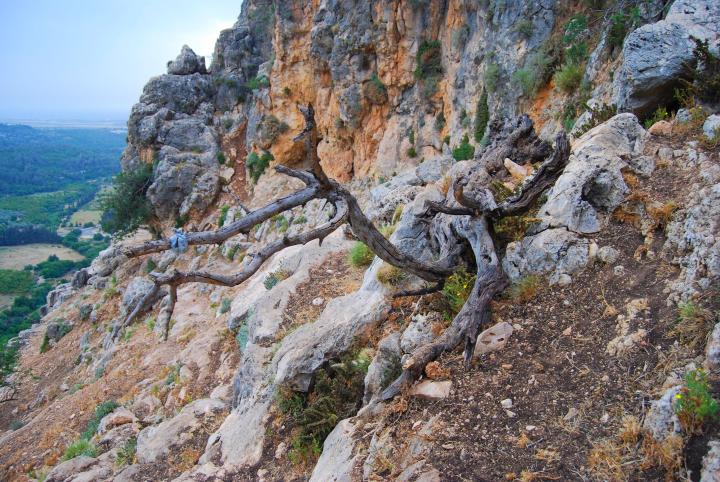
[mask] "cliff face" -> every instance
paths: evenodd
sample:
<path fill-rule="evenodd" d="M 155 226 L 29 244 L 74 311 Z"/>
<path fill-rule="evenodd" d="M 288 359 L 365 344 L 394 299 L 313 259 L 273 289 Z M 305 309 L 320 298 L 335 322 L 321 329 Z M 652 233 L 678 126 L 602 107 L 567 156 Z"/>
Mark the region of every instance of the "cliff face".
<path fill-rule="evenodd" d="M 279 164 L 303 164 L 303 147 L 291 139 L 303 122 L 295 104 L 314 103 L 324 141 L 318 153 L 328 174 L 343 181 L 370 175 L 388 176 L 406 166 L 448 151 L 466 134 L 474 137 L 476 112 L 483 91 L 487 91 L 487 103 L 492 118 L 505 119 L 520 112 L 521 87 L 508 81 L 513 73 L 547 41 L 555 24 L 555 1 L 546 0 L 530 2 L 504 2 L 496 7 L 492 2 L 413 2 L 407 1 L 361 2 L 286 2 L 277 7 L 271 2 L 247 1 L 236 25 L 220 34 L 209 72 L 190 50 L 185 50 L 164 75 L 149 81 L 129 120 L 129 146 L 122 159 L 125 169 L 155 159 L 159 163 L 149 195 L 161 220 L 205 211 L 226 179 L 233 175 L 232 189 L 243 197 L 252 187 L 245 179 L 245 160 L 248 152 L 268 150 Z M 235 173 L 227 172 L 218 161 L 220 151 Z"/>
<path fill-rule="evenodd" d="M 710 423 L 700 437 L 673 408 L 673 397 L 689 393 L 685 377 L 705 371 L 713 393 L 720 377 L 720 325 L 715 325 L 718 301 L 709 295 L 720 276 L 720 174 L 718 96 L 699 95 L 682 106 L 669 94 L 699 73 L 693 37 L 707 41 L 712 53 L 720 50 L 720 5 L 710 1 L 570 2 L 550 1 L 246 1 L 236 25 L 220 34 L 210 67 L 187 46 L 168 66 L 168 73 L 150 80 L 129 119 L 129 145 L 121 161 L 127 171 L 145 162 L 155 164 L 149 196 L 160 228 L 176 223 L 191 229 L 216 229 L 303 183 L 263 168 L 261 160 L 307 168 L 305 147 L 292 139 L 304 126 L 297 104 L 313 103 L 322 140 L 318 152 L 324 170 L 355 194 L 364 212 L 405 255 L 426 262 L 453 256 L 454 231 L 481 232 L 466 216 L 426 218 L 428 200 L 456 206 L 456 183 L 495 202 L 522 186 L 554 148 L 532 135 L 497 159 L 499 141 L 524 122 L 512 118 L 528 111 L 540 138 L 551 141 L 561 128 L 571 131 L 570 157 L 562 172 L 529 213 L 494 221 L 498 264 L 513 285 L 492 303 L 491 327 L 480 334 L 468 368 L 457 349 L 424 366 L 422 380 L 389 401 L 379 396 L 420 348 L 443 337 L 453 316 L 452 304 L 473 281 L 456 272 L 441 294 L 394 299 L 392 293 L 418 287 L 419 278 L 394 271 L 339 229 L 323 240 L 287 248 L 273 255 L 254 275 L 238 286 L 183 284 L 169 313 L 170 294 L 154 305 L 143 323 L 123 324 L 129 312 L 154 288 L 147 272 L 196 271 L 230 275 L 244 269 L 263 247 L 325 224 L 334 214 L 321 198 L 296 206 L 220 243 L 127 258 L 125 248 L 138 239 L 119 241 L 48 298 L 48 315 L 14 342 L 23 347 L 18 370 L 0 396 L 9 409 L 0 414 L 3 429 L 18 418 L 28 424 L 0 435 L 0 478 L 64 480 L 529 480 L 546 477 L 561 480 L 654 480 L 717 474 L 720 430 Z M 670 118 L 657 107 L 680 110 Z"/>

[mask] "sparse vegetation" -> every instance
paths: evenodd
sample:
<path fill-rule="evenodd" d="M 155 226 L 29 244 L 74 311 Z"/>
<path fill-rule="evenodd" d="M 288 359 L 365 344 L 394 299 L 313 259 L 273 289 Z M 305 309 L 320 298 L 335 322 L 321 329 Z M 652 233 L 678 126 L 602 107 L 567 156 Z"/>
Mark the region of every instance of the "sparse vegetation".
<path fill-rule="evenodd" d="M 146 194 L 152 182 L 153 176 L 153 164 L 143 163 L 135 169 L 122 172 L 114 177 L 112 188 L 99 195 L 101 208 L 104 212 L 101 224 L 104 231 L 112 233 L 119 238 L 130 234 L 149 222 L 152 216 L 152 208 Z"/>
<path fill-rule="evenodd" d="M 253 182 L 257 183 L 258 179 L 264 172 L 274 158 L 269 151 L 264 151 L 260 157 L 256 152 L 251 152 L 246 159 L 246 166 L 249 175 Z"/>
<path fill-rule="evenodd" d="M 219 164 L 221 165 L 225 165 L 226 163 L 226 158 L 223 152 L 221 151 L 220 150 L 217 154 L 216 158 Z"/>
<path fill-rule="evenodd" d="M 417 153 L 415 147 L 412 146 L 407 149 L 406 153 L 408 157 L 413 158 L 417 157 Z"/>
<path fill-rule="evenodd" d="M 684 380 L 684 385 L 680 393 L 675 395 L 674 406 L 675 411 L 684 429 L 689 433 L 701 433 L 704 426 L 709 422 L 720 420 L 720 406 L 716 400 L 712 396 L 709 383 L 706 375 L 703 370 L 692 370 L 685 375 Z"/>
<path fill-rule="evenodd" d="M 489 112 L 487 90 L 484 89 L 477 104 L 475 115 L 475 126 L 474 137 L 476 142 L 481 142 L 484 136 L 489 120 Z"/>
<path fill-rule="evenodd" d="M 676 324 L 670 334 L 678 337 L 683 344 L 693 350 L 703 349 L 708 336 L 714 325 L 715 321 L 710 311 L 692 301 L 688 301 L 679 304 L 678 309 L 678 319 Z"/>
<path fill-rule="evenodd" d="M 440 132 L 445 128 L 446 124 L 446 120 L 443 111 L 440 111 L 435 118 L 434 127 L 437 132 Z"/>
<path fill-rule="evenodd" d="M 533 299 L 537 293 L 541 278 L 535 275 L 527 275 L 518 280 L 518 281 L 509 287 L 507 291 L 507 296 L 514 301 L 523 303 Z"/>
<path fill-rule="evenodd" d="M 488 92 L 495 92 L 499 79 L 500 73 L 500 69 L 498 63 L 491 63 L 486 66 L 484 76 L 484 85 Z"/>
<path fill-rule="evenodd" d="M 282 268 L 268 274 L 264 281 L 264 286 L 267 290 L 271 290 L 274 287 L 281 281 L 286 279 L 292 274 L 282 269 Z"/>
<path fill-rule="evenodd" d="M 357 241 L 350 250 L 349 255 L 349 261 L 352 266 L 357 267 L 364 267 L 370 265 L 374 258 L 374 254 L 367 245 L 359 241 Z"/>
<path fill-rule="evenodd" d="M 361 405 L 364 388 L 364 378 L 371 360 L 370 355 L 364 350 L 354 350 L 349 352 L 338 361 L 316 371 L 314 385 L 311 393 L 305 394 L 281 388 L 276 394 L 276 402 L 287 423 L 293 423 L 292 436 L 288 456 L 294 464 L 306 464 L 313 460 L 320 454 L 323 441 L 339 421 L 355 414 Z"/>
<path fill-rule="evenodd" d="M 453 156 L 456 161 L 468 160 L 473 158 L 475 151 L 475 147 L 470 144 L 468 135 L 466 133 L 463 137 L 460 145 L 452 150 Z"/>
<path fill-rule="evenodd" d="M 453 317 L 460 311 L 467 300 L 473 288 L 477 276 L 473 273 L 468 273 L 463 266 L 447 279 L 443 288 L 443 293 L 448 303 L 451 314 Z"/>
<path fill-rule="evenodd" d="M 269 87 L 270 83 L 268 78 L 263 75 L 254 77 L 247 81 L 245 85 L 248 89 L 254 90 Z"/>
<path fill-rule="evenodd" d="M 617 113 L 617 109 L 615 105 L 599 104 L 601 105 L 596 105 L 590 108 L 590 118 L 585 123 L 578 127 L 577 134 L 578 138 L 588 131 L 613 117 Z"/>
<path fill-rule="evenodd" d="M 364 92 L 365 96 L 371 104 L 380 105 L 387 103 L 387 91 L 386 87 L 378 77 L 377 73 L 373 73 L 370 79 L 371 80 L 364 85 Z"/>
<path fill-rule="evenodd" d="M 225 223 L 229 209 L 229 206 L 225 205 L 221 207 L 221 212 L 218 221 L 218 227 L 223 227 Z"/>
<path fill-rule="evenodd" d="M 384 262 L 382 266 L 378 270 L 376 276 L 378 280 L 383 284 L 394 286 L 398 286 L 404 280 L 407 278 L 407 274 L 403 270 L 392 265 Z"/>
<path fill-rule="evenodd" d="M 423 95 L 427 98 L 433 97 L 437 91 L 439 80 L 443 73 L 442 65 L 441 44 L 438 40 L 429 41 L 425 40 L 419 46 L 416 56 L 416 68 L 414 72 L 415 78 L 422 82 L 422 89 Z"/>
<path fill-rule="evenodd" d="M 230 310 L 231 306 L 231 299 L 227 298 L 223 298 L 220 305 L 219 311 L 222 315 L 226 313 Z"/>
<path fill-rule="evenodd" d="M 579 65 L 572 63 L 564 65 L 561 69 L 556 72 L 554 76 L 554 80 L 557 87 L 562 91 L 566 93 L 572 93 L 579 87 L 583 74 Z"/>
<path fill-rule="evenodd" d="M 67 446 L 60 460 L 66 461 L 82 455 L 90 457 L 95 457 L 97 454 L 97 449 L 89 440 L 85 439 L 80 439 Z"/>
<path fill-rule="evenodd" d="M 125 442 L 122 446 L 118 449 L 115 462 L 117 465 L 121 467 L 133 464 L 135 460 L 135 456 L 137 447 L 137 439 L 133 437 Z"/>
<path fill-rule="evenodd" d="M 665 106 L 659 106 L 656 110 L 649 118 L 645 119 L 644 124 L 645 128 L 648 129 L 653 125 L 659 121 L 666 120 L 670 118 L 670 116 Z"/>

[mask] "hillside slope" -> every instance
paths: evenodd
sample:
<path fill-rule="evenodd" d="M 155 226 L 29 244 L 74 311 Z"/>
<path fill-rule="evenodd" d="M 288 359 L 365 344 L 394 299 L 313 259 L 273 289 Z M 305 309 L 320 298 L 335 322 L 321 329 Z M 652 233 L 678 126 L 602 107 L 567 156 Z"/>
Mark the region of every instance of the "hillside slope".
<path fill-rule="evenodd" d="M 0 392 L 0 477 L 11 480 L 209 481 L 214 480 L 701 480 L 717 480 L 720 464 L 718 409 L 720 366 L 717 283 L 720 272 L 720 160 L 717 135 L 718 101 L 702 89 L 716 77 L 712 62 L 699 62 L 692 36 L 706 40 L 715 54 L 720 43 L 720 7 L 705 1 L 647 2 L 447 2 L 383 1 L 371 5 L 329 1 L 277 3 L 247 0 L 236 26 L 220 34 L 210 68 L 187 47 L 168 67 L 168 73 L 149 81 L 129 120 L 129 143 L 122 160 L 125 171 L 153 161 L 150 223 L 167 236 L 173 223 L 195 232 L 233 225 L 270 200 L 305 187 L 299 179 L 270 171 L 273 164 L 313 168 L 305 143 L 292 140 L 305 127 L 297 104 L 314 104 L 320 141 L 317 151 L 323 170 L 354 194 L 363 210 L 393 244 L 419 263 L 456 262 L 442 292 L 397 298 L 392 293 L 425 285 L 372 254 L 346 229 L 337 229 L 322 240 L 281 249 L 244 283 L 228 287 L 194 282 L 180 285 L 173 311 L 169 294 L 126 328 L 123 321 L 154 287 L 149 274 L 203 270 L 225 276 L 247 268 L 265 247 L 327 225 L 339 213 L 322 198 L 298 205 L 220 243 L 196 243 L 183 253 L 167 250 L 134 257 L 127 248 L 143 242 L 142 235 L 116 242 L 88 268 L 48 296 L 48 315 L 16 340 L 22 351 L 17 369 Z M 468 295 L 473 265 L 499 265 L 511 284 L 495 299 L 467 368 L 459 348 L 424 366 L 419 381 L 389 399 L 382 394 L 422 348 L 444 337 Z M 486 216 L 463 211 L 463 196 L 495 204 L 523 193 L 542 173 L 541 163 L 560 150 L 562 128 L 572 130 L 570 154 L 562 171 L 528 211 L 491 222 L 496 259 L 475 257 L 457 235 L 479 236 Z M 462 210 L 463 215 L 428 214 L 429 200 Z M 540 137 L 516 134 L 527 110 Z M 514 136 L 521 140 L 497 160 L 492 156 Z M 691 85 L 684 96 L 672 97 L 673 90 Z"/>

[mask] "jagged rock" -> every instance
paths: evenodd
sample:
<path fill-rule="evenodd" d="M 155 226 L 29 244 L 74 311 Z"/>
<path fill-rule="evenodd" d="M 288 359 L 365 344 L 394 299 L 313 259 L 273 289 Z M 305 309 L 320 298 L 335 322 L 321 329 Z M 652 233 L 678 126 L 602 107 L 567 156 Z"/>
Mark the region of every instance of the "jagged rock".
<path fill-rule="evenodd" d="M 132 412 L 136 414 L 140 419 L 144 419 L 151 415 L 158 409 L 163 405 L 159 398 L 151 394 L 149 394 L 135 400 L 131 407 Z"/>
<path fill-rule="evenodd" d="M 102 418 L 98 426 L 97 433 L 102 434 L 111 429 L 126 424 L 131 424 L 137 420 L 135 416 L 131 411 L 124 407 L 119 407 L 111 413 Z"/>
<path fill-rule="evenodd" d="M 479 355 L 502 349 L 506 345 L 507 341 L 514 331 L 512 325 L 506 322 L 501 322 L 483 331 L 478 337 L 475 348 L 474 356 L 479 356 Z"/>
<path fill-rule="evenodd" d="M 93 276 L 104 277 L 108 276 L 122 263 L 127 259 L 121 252 L 120 248 L 116 245 L 111 245 L 110 247 L 100 252 L 98 256 L 93 260 L 90 267 L 90 271 Z"/>
<path fill-rule="evenodd" d="M 79 289 L 87 285 L 87 283 L 91 275 L 88 268 L 82 268 L 75 273 L 72 279 L 71 284 L 74 289 Z"/>
<path fill-rule="evenodd" d="M 662 441 L 666 439 L 669 435 L 681 433 L 681 427 L 680 422 L 673 408 L 673 402 L 676 394 L 680 392 L 682 386 L 676 386 L 667 390 L 660 399 L 652 402 L 649 410 L 643 423 L 643 428 L 649 431 L 655 440 Z"/>
<path fill-rule="evenodd" d="M 413 317 L 413 320 L 404 331 L 400 340 L 400 346 L 404 353 L 411 353 L 419 347 L 433 340 L 435 336 L 432 331 L 432 321 L 429 315 L 418 314 Z"/>
<path fill-rule="evenodd" d="M 604 246 L 598 249 L 597 258 L 602 262 L 606 264 L 614 264 L 618 259 L 620 254 L 617 249 L 610 246 Z"/>
<path fill-rule="evenodd" d="M 123 295 L 120 307 L 121 314 L 124 316 L 131 312 L 135 307 L 154 287 L 154 283 L 147 278 L 143 277 L 134 277 L 129 283 Z"/>
<path fill-rule="evenodd" d="M 86 471 L 98 463 L 96 458 L 81 455 L 67 461 L 63 462 L 56 466 L 49 472 L 45 481 L 48 482 L 65 482 L 69 480 L 73 480 L 73 476 Z"/>
<path fill-rule="evenodd" d="M 196 73 L 204 74 L 208 73 L 205 66 L 205 58 L 201 56 L 197 56 L 193 50 L 186 45 L 183 45 L 181 52 L 175 60 L 168 62 L 167 68 L 168 74 L 175 75 L 188 75 Z"/>
<path fill-rule="evenodd" d="M 448 397 L 452 386 L 452 382 L 448 380 L 444 381 L 439 381 L 425 380 L 418 383 L 410 389 L 409 394 L 415 396 L 431 400 L 440 400 Z"/>
<path fill-rule="evenodd" d="M 687 299 L 699 290 L 707 288 L 713 279 L 720 277 L 720 238 L 717 234 L 717 221 L 720 217 L 720 183 L 709 186 L 705 186 L 692 191 L 685 203 L 685 208 L 674 215 L 666 230 L 667 239 L 663 249 L 674 256 L 673 263 L 680 266 L 680 276 L 668 286 L 673 291 L 668 302 L 677 302 Z"/>
<path fill-rule="evenodd" d="M 355 443 L 354 438 L 356 428 L 351 419 L 346 419 L 339 422 L 325 440 L 322 453 L 316 464 L 309 482 L 349 482 L 356 479 L 359 475 L 360 463 L 363 458 L 362 454 L 354 454 Z"/>
<path fill-rule="evenodd" d="M 116 427 L 109 430 L 100 437 L 99 438 L 96 445 L 102 450 L 105 451 L 121 446 L 137 435 L 138 430 L 134 424 L 128 423 Z"/>
<path fill-rule="evenodd" d="M 175 416 L 155 426 L 147 427 L 140 432 L 137 439 L 137 457 L 138 463 L 154 463 L 164 456 L 174 447 L 181 446 L 192 438 L 194 433 L 201 428 L 203 423 L 216 417 L 226 409 L 226 404 L 219 400 L 207 399 L 199 399 L 187 405 Z"/>
<path fill-rule="evenodd" d="M 47 327 L 46 334 L 49 341 L 53 342 L 57 342 L 68 333 L 72 330 L 74 324 L 64 321 L 56 321 L 48 324 Z"/>
<path fill-rule="evenodd" d="M 537 216 L 542 220 L 536 230 L 548 227 L 566 227 L 571 231 L 582 234 L 594 233 L 600 230 L 602 223 L 599 214 L 612 212 L 623 200 L 628 190 L 623 179 L 621 170 L 625 167 L 633 167 L 633 160 L 641 156 L 646 134 L 638 122 L 636 117 L 630 114 L 620 114 L 589 131 L 574 143 L 570 159 L 563 173 L 548 194 L 548 200 L 541 208 Z"/>
<path fill-rule="evenodd" d="M 8 385 L 4 386 L 0 386 L 0 403 L 9 401 L 14 399 L 16 392 L 17 394 L 17 390 L 14 386 Z"/>
<path fill-rule="evenodd" d="M 549 229 L 532 236 L 528 236 L 519 241 L 508 244 L 505 257 L 502 262 L 504 270 L 512 281 L 516 281 L 526 275 L 550 274 L 550 283 L 557 282 L 562 274 L 573 273 L 586 265 L 589 260 L 589 245 L 588 241 L 565 229 L 560 228 L 556 229 Z"/>
<path fill-rule="evenodd" d="M 716 440 L 708 441 L 708 453 L 703 457 L 702 464 L 702 470 L 700 476 L 700 482 L 718 482 L 720 479 L 720 441 Z"/>
<path fill-rule="evenodd" d="M 681 78 L 688 76 L 688 69 L 694 66 L 695 59 L 693 55 L 694 43 L 690 40 L 690 36 L 709 41 L 711 45 L 716 45 L 720 32 L 720 7 L 715 0 L 678 0 L 672 4 L 665 19 L 655 23 L 641 26 L 628 35 L 624 43 L 622 64 L 615 74 L 613 84 L 613 100 L 620 112 L 630 111 L 642 116 L 649 115 L 658 105 L 665 105 L 672 100 L 675 88 L 679 87 Z"/>
<path fill-rule="evenodd" d="M 384 338 L 379 342 L 376 354 L 369 366 L 365 379 L 364 404 L 369 403 L 371 399 L 381 391 L 383 386 L 393 381 L 389 379 L 392 375 L 399 376 L 400 360 L 401 351 L 400 346 L 400 332 L 394 332 Z"/>
<path fill-rule="evenodd" d="M 451 167 L 454 161 L 451 156 L 443 155 L 428 159 L 419 164 L 415 170 L 415 176 L 421 180 L 425 184 L 427 184 L 439 181 Z"/>
<path fill-rule="evenodd" d="M 48 293 L 46 298 L 46 302 L 47 312 L 52 311 L 57 308 L 75 292 L 71 283 L 65 283 L 59 285 L 53 290 Z"/>
<path fill-rule="evenodd" d="M 703 131 L 706 137 L 712 139 L 719 135 L 720 135 L 720 115 L 715 114 L 708 117 L 705 121 L 703 125 Z"/>
<path fill-rule="evenodd" d="M 706 345 L 704 366 L 707 371 L 712 373 L 720 371 L 720 323 L 716 323 L 714 328 Z"/>
<path fill-rule="evenodd" d="M 178 255 L 175 251 L 171 250 L 163 252 L 157 263 L 157 271 L 164 271 L 177 259 Z"/>

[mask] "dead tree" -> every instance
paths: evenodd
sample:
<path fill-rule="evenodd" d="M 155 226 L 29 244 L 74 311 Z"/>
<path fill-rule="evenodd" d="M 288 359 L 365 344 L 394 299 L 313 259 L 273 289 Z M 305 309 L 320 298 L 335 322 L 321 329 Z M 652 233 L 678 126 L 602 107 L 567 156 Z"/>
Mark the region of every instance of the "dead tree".
<path fill-rule="evenodd" d="M 529 209 L 538 196 L 554 183 L 566 165 L 570 149 L 564 131 L 557 136 L 554 151 L 536 137 L 529 117 L 524 116 L 503 136 L 497 136 L 480 160 L 472 165 L 467 175 L 454 180 L 445 202 L 428 202 L 418 222 L 426 223 L 430 238 L 443 241 L 438 250 L 437 262 L 422 261 L 409 256 L 398 249 L 380 233 L 362 211 L 356 199 L 345 187 L 327 177 L 320 164 L 317 147 L 321 139 L 316 127 L 312 105 L 300 108 L 305 120 L 305 128 L 294 140 L 304 142 L 312 168 L 308 170 L 297 170 L 280 165 L 275 168 L 277 172 L 300 179 L 306 187 L 256 210 L 247 213 L 244 217 L 217 230 L 188 233 L 188 245 L 218 244 L 238 234 L 247 234 L 255 226 L 282 212 L 304 204 L 313 199 L 325 199 L 334 209 L 328 222 L 300 234 L 287 235 L 246 255 L 240 271 L 232 275 L 222 275 L 205 271 L 150 273 L 155 286 L 116 329 L 115 335 L 163 296 L 167 285 L 168 302 L 163 309 L 172 313 L 177 297 L 177 289 L 181 284 L 196 282 L 225 286 L 236 286 L 251 277 L 271 256 L 289 246 L 304 244 L 316 239 L 320 241 L 344 224 L 349 224 L 355 236 L 364 243 L 382 260 L 430 283 L 431 287 L 421 290 L 425 293 L 441 289 L 445 280 L 470 257 L 475 260 L 476 279 L 470 295 L 463 307 L 446 330 L 432 342 L 418 348 L 404 364 L 402 375 L 382 392 L 382 399 L 390 399 L 420 376 L 425 366 L 443 353 L 463 344 L 466 365 L 471 361 L 479 331 L 490 319 L 489 305 L 491 300 L 509 284 L 498 257 L 493 225 L 503 217 L 521 214 Z M 517 194 L 498 204 L 487 185 L 477 187 L 477 174 L 481 168 L 493 172 L 502 158 L 512 153 L 521 164 L 543 158 L 544 162 Z M 130 258 L 171 249 L 169 240 L 154 240 L 124 249 L 124 254 Z M 398 292 L 396 296 L 419 294 L 419 292 Z"/>

